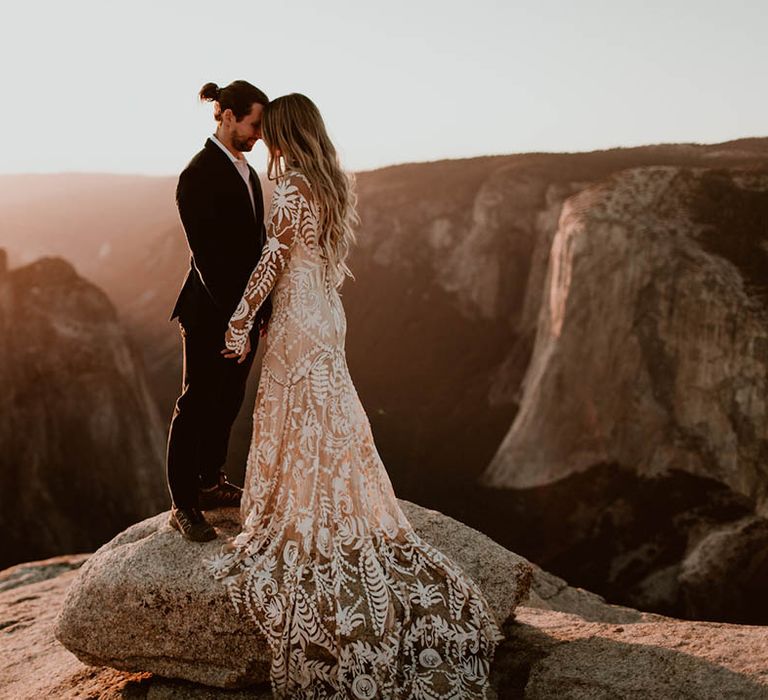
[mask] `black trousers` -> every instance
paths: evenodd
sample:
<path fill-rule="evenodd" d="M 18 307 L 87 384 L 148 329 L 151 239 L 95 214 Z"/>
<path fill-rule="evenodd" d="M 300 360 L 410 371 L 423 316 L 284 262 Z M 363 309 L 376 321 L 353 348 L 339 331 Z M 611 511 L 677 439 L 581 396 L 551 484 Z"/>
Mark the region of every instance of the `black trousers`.
<path fill-rule="evenodd" d="M 247 379 L 256 351 L 258 331 L 251 333 L 251 351 L 243 363 L 238 364 L 237 359 L 226 359 L 221 354 L 224 344 L 224 330 L 217 326 L 180 325 L 183 350 L 183 374 L 181 395 L 176 402 L 169 429 L 166 460 L 168 486 L 172 502 L 178 508 L 197 507 L 199 489 L 215 485 L 226 460 L 230 431 L 243 401 Z"/>

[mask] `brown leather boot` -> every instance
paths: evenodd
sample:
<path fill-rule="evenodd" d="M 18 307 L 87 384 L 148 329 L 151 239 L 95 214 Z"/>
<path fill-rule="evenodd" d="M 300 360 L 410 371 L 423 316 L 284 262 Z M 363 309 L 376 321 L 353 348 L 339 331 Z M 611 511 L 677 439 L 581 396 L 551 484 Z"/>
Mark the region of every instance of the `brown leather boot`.
<path fill-rule="evenodd" d="M 217 535 L 215 529 L 208 523 L 203 514 L 199 509 L 194 507 L 186 508 L 179 508 L 173 507 L 169 519 L 169 524 L 180 532 L 185 539 L 196 542 L 204 542 L 216 539 Z"/>

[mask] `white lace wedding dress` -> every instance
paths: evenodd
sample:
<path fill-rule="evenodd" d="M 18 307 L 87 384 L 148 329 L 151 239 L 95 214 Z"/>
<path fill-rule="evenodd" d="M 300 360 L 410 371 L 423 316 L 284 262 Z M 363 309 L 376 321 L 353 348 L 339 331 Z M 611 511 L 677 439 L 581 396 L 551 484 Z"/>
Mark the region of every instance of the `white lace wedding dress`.
<path fill-rule="evenodd" d="M 268 641 L 272 655 L 270 679 L 276 698 L 312 698 L 463 699 L 487 697 L 489 668 L 495 648 L 502 635 L 479 588 L 458 566 L 415 534 L 397 502 L 388 476 L 374 445 L 370 425 L 350 377 L 345 358 L 346 321 L 339 294 L 328 277 L 317 241 L 317 211 L 307 179 L 293 170 L 278 182 L 272 199 L 266 246 L 230 324 L 231 349 L 241 351 L 259 306 L 272 291 L 273 311 L 267 334 L 242 503 L 242 530 L 208 565 L 214 576 L 225 583 L 235 607 L 249 616 Z"/>

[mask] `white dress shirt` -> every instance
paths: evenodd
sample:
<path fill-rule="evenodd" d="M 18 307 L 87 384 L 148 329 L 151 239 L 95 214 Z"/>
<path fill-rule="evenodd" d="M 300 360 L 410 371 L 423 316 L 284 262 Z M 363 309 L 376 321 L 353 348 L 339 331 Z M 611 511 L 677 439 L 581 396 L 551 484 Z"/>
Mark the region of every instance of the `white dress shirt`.
<path fill-rule="evenodd" d="M 250 179 L 250 171 L 247 161 L 244 156 L 240 158 L 235 157 L 219 139 L 218 139 L 214 133 L 210 138 L 214 143 L 220 147 L 229 158 L 245 182 L 247 186 L 253 209 L 255 214 L 255 203 L 253 191 Z"/>

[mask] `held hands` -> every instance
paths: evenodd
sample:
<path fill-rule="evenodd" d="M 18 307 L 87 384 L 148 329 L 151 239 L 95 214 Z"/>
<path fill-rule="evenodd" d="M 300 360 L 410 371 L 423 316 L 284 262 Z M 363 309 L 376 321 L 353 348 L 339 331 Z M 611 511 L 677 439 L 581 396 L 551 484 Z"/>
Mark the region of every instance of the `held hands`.
<path fill-rule="evenodd" d="M 225 348 L 220 352 L 226 359 L 232 359 L 237 358 L 238 365 L 245 360 L 251 349 L 250 338 L 246 335 L 246 343 L 243 349 L 242 353 L 238 353 L 226 347 L 227 342 L 231 342 L 231 334 L 228 329 L 225 335 Z"/>

